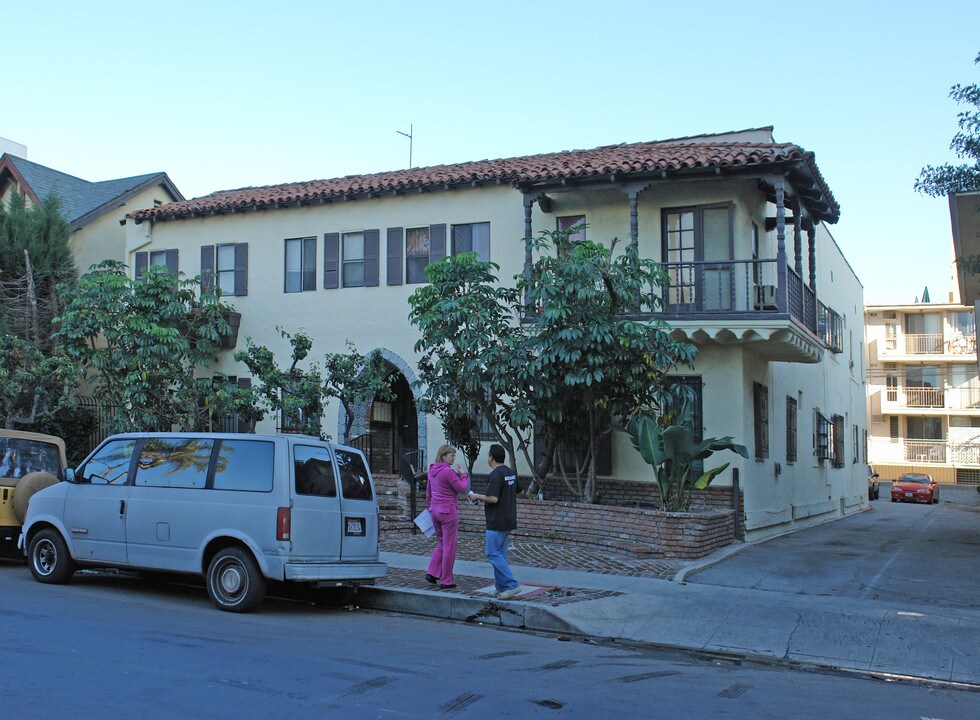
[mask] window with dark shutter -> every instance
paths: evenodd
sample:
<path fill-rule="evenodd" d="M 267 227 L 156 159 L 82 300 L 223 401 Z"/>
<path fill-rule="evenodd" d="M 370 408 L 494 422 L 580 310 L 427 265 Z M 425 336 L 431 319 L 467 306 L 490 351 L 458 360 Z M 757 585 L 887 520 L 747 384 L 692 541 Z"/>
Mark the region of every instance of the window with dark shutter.
<path fill-rule="evenodd" d="M 316 238 L 310 237 L 308 238 L 294 238 L 285 240 L 285 266 L 284 291 L 289 293 L 315 290 L 316 258 Z"/>
<path fill-rule="evenodd" d="M 206 245 L 201 247 L 201 283 L 203 292 L 209 292 L 213 289 L 214 285 L 215 245 Z"/>
<path fill-rule="evenodd" d="M 377 229 L 364 230 L 364 285 L 368 287 L 375 287 L 379 285 L 379 257 L 380 231 Z"/>
<path fill-rule="evenodd" d="M 399 227 L 387 228 L 387 286 L 402 285 L 403 243 L 403 228 Z"/>
<path fill-rule="evenodd" d="M 475 252 L 479 259 L 486 262 L 490 260 L 490 222 L 452 225 L 451 236 L 451 251 L 454 256 L 466 252 Z"/>
<path fill-rule="evenodd" d="M 762 460 L 769 457 L 768 414 L 768 387 L 759 383 L 753 383 L 754 428 L 755 442 L 755 460 Z"/>
<path fill-rule="evenodd" d="M 786 397 L 786 463 L 794 463 L 797 459 L 797 400 L 792 397 Z"/>
<path fill-rule="evenodd" d="M 146 283 L 146 272 L 148 268 L 148 253 L 144 251 L 135 253 L 134 266 L 134 278 L 138 283 Z"/>
<path fill-rule="evenodd" d="M 324 269 L 323 287 L 326 289 L 334 289 L 339 287 L 340 239 L 339 233 L 326 233 L 324 236 Z"/>

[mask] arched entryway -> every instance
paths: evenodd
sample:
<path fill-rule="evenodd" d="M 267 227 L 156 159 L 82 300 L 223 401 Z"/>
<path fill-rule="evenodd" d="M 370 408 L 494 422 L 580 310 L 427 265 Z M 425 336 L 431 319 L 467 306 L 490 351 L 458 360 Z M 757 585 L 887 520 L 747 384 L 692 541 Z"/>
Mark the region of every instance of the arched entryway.
<path fill-rule="evenodd" d="M 367 457 L 372 471 L 376 473 L 398 473 L 402 470 L 401 461 L 406 458 L 415 467 L 421 467 L 426 443 L 426 416 L 417 410 L 413 385 L 417 378 L 413 370 L 401 357 L 382 347 L 381 353 L 394 378 L 390 386 L 394 399 L 390 401 L 382 401 L 374 397 L 362 399 L 352 404 L 353 421 L 350 434 L 349 442 L 363 451 Z M 338 438 L 343 439 L 346 416 L 342 409 L 338 418 Z"/>

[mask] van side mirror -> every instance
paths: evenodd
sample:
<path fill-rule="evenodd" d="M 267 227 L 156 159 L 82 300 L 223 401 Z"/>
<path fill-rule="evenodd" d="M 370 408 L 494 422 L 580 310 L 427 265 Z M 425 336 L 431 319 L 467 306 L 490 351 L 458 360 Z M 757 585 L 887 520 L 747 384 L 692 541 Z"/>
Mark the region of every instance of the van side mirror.
<path fill-rule="evenodd" d="M 65 478 L 67 482 L 71 483 L 75 483 L 75 471 L 71 468 L 67 468 L 65 471 Z"/>

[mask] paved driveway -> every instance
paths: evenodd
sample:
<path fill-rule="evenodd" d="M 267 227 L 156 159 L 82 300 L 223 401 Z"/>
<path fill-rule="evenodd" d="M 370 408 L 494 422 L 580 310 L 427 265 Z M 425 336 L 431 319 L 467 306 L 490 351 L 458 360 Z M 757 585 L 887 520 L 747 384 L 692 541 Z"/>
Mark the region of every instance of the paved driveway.
<path fill-rule="evenodd" d="M 706 585 L 741 587 L 809 595 L 824 595 L 907 603 L 912 611 L 917 604 L 980 610 L 980 495 L 974 487 L 941 486 L 938 506 L 890 502 L 890 483 L 881 483 L 881 499 L 873 501 L 869 511 L 753 545 L 712 566 L 687 576 L 686 581 Z"/>

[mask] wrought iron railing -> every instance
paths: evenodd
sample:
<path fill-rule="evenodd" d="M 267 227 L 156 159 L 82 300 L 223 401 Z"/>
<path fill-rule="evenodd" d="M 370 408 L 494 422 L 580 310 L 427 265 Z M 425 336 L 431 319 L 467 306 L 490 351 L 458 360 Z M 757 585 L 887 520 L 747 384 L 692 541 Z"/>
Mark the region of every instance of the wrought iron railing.
<path fill-rule="evenodd" d="M 663 313 L 683 315 L 746 313 L 773 313 L 781 311 L 778 303 L 777 262 L 774 258 L 749 260 L 672 262 L 661 263 L 668 277 L 668 284 L 660 294 L 663 304 Z M 817 335 L 817 302 L 815 293 L 794 270 L 787 268 L 787 307 L 784 311 L 812 332 Z"/>

